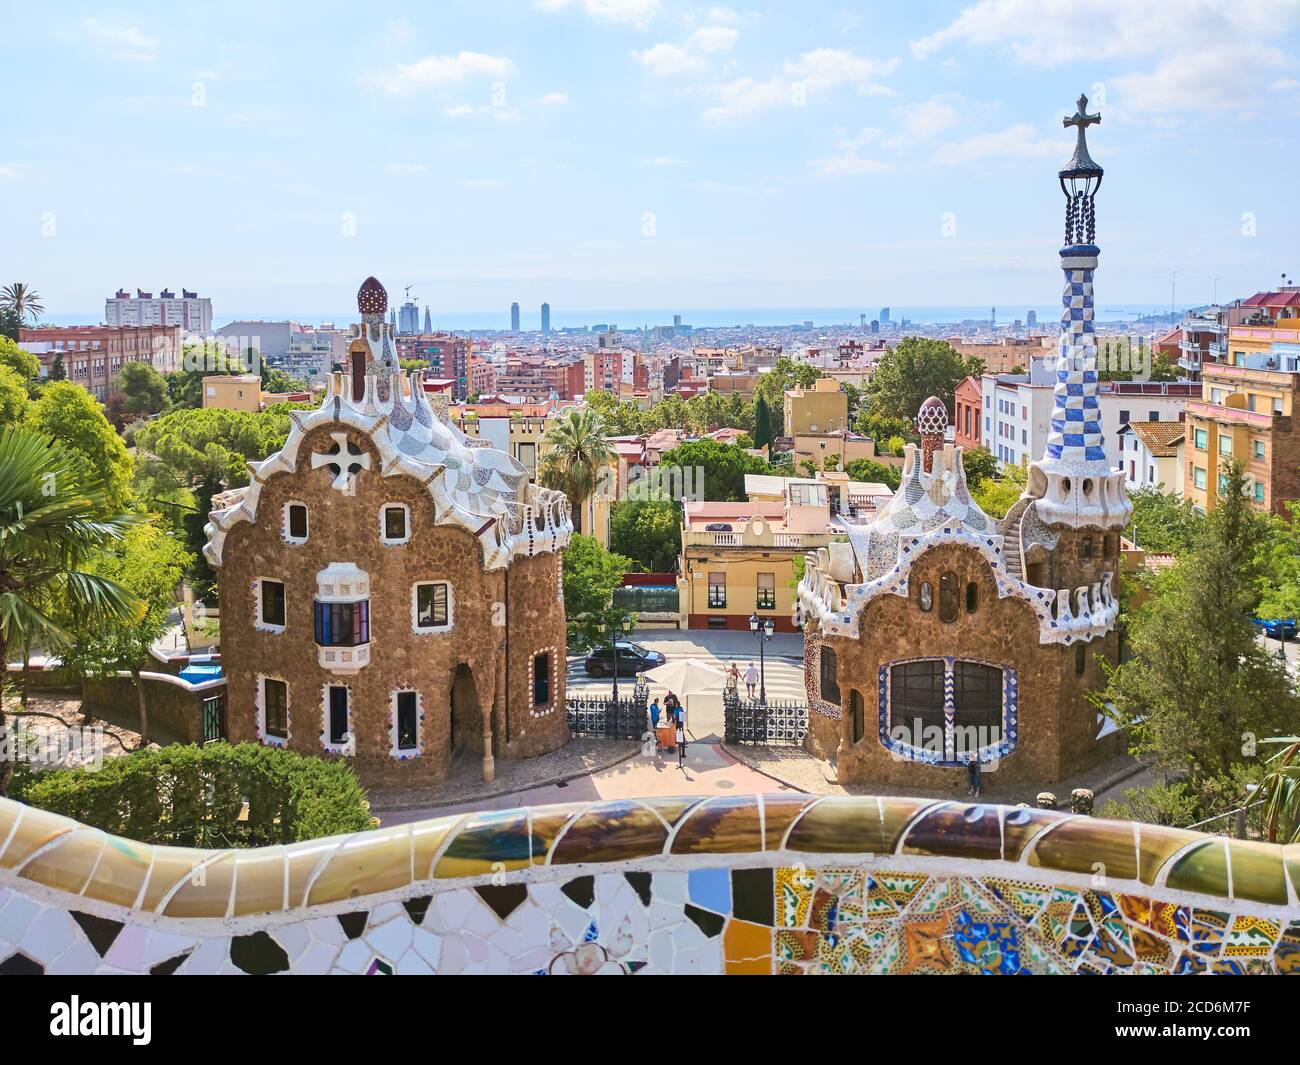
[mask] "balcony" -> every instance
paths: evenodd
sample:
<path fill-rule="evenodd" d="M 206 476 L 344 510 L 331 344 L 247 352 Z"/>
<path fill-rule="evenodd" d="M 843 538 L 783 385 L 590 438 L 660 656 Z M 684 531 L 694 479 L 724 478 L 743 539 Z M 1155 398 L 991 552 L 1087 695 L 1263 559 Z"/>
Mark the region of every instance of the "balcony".
<path fill-rule="evenodd" d="M 1242 408 L 1229 407 L 1200 400 L 1189 400 L 1186 406 L 1187 415 L 1223 423 L 1242 425 L 1265 431 L 1273 431 L 1279 421 L 1290 421 L 1282 416 L 1275 416 L 1269 413 L 1252 411 Z"/>

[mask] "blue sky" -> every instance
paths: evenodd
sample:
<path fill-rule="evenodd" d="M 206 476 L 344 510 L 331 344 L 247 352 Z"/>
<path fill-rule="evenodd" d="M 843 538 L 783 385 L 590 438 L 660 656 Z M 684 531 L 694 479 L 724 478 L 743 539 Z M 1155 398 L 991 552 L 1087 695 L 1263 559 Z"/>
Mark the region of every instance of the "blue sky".
<path fill-rule="evenodd" d="M 52 311 L 96 311 L 116 287 L 198 287 L 222 312 L 303 314 L 348 310 L 359 280 L 374 271 L 394 293 L 407 283 L 435 309 L 470 311 L 549 302 L 561 308 L 860 307 L 1055 303 L 1062 203 L 1055 176 L 1073 141 L 1060 122 L 1082 90 L 1104 117 L 1089 143 L 1108 173 L 1099 200 L 1099 300 L 1168 306 L 1173 270 L 1182 303 L 1243 295 L 1300 272 L 1295 176 L 1300 170 L 1300 5 L 1291 0 L 992 0 L 871 6 L 808 2 L 711 8 L 662 0 L 515 0 L 413 4 L 32 5 L 0 1 L 0 75 L 8 100 L 0 149 L 0 273 L 32 283 Z"/>

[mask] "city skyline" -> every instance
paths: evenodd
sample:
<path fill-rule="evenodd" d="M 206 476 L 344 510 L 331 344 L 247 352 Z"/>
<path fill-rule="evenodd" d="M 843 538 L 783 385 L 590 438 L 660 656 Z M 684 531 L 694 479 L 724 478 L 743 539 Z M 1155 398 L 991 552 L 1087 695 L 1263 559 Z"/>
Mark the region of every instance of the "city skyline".
<path fill-rule="evenodd" d="M 1071 142 L 1060 103 L 1086 91 L 1106 119 L 1098 161 L 1122 163 L 1107 186 L 1108 293 L 1116 303 L 1158 310 L 1226 300 L 1278 285 L 1300 235 L 1284 186 L 1269 176 L 1295 162 L 1297 9 L 1290 4 L 1151 3 L 1137 17 L 1119 2 L 1060 3 L 1047 23 L 1023 0 L 943 5 L 918 17 L 882 10 L 865 19 L 825 3 L 796 12 L 698 8 L 653 0 L 541 0 L 478 13 L 467 6 L 410 14 L 381 3 L 360 27 L 343 7 L 263 9 L 240 4 L 222 14 L 138 5 L 110 16 L 86 5 L 56 14 L 6 4 L 9 38 L 0 48 L 9 75 L 50 106 L 13 115 L 0 167 L 0 229 L 52 314 L 92 311 L 117 288 L 184 286 L 214 297 L 219 316 L 301 314 L 345 303 L 355 260 L 375 262 L 394 289 L 410 284 L 422 307 L 472 314 L 552 303 L 558 328 L 573 314 L 716 308 L 852 308 L 998 305 L 1012 317 L 1055 303 L 1046 248 L 1059 241 L 1057 192 L 1038 178 L 1066 162 Z M 566 63 L 570 49 L 591 62 Z"/>

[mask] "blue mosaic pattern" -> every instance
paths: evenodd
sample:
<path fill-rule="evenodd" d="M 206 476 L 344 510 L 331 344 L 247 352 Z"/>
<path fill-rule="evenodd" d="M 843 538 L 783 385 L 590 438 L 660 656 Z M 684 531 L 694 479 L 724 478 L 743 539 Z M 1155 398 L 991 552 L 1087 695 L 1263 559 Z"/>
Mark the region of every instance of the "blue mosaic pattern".
<path fill-rule="evenodd" d="M 1096 347 L 1094 325 L 1093 267 L 1066 267 L 1058 356 L 1057 381 L 1054 392 L 1055 399 L 1047 448 L 1048 458 L 1079 462 L 1105 459 L 1097 387 Z M 1082 248 L 1063 249 L 1077 262 Z"/>

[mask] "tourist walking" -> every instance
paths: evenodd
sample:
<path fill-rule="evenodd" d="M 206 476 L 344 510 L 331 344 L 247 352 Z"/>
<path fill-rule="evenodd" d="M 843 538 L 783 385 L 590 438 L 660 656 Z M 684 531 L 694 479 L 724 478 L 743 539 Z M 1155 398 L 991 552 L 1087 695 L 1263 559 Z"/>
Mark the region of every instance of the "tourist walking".
<path fill-rule="evenodd" d="M 744 680 L 747 690 L 747 697 L 752 700 L 755 696 L 755 688 L 759 681 L 760 677 L 759 672 L 751 661 L 748 666 L 744 674 Z"/>
<path fill-rule="evenodd" d="M 978 798 L 981 791 L 981 773 L 980 764 L 978 758 L 974 758 L 967 763 L 968 789 L 968 794 Z"/>
<path fill-rule="evenodd" d="M 679 767 L 683 767 L 685 758 L 686 742 L 685 727 L 683 719 L 679 710 L 679 714 L 675 729 L 675 739 L 679 761 Z"/>
<path fill-rule="evenodd" d="M 740 680 L 740 672 L 734 660 L 730 663 L 726 673 L 725 687 L 732 692 L 737 692 Z"/>
<path fill-rule="evenodd" d="M 655 737 L 656 753 L 660 752 L 660 747 L 658 735 L 658 727 L 662 711 L 659 705 L 657 697 L 652 700 L 649 710 L 651 722 L 651 731 Z"/>

